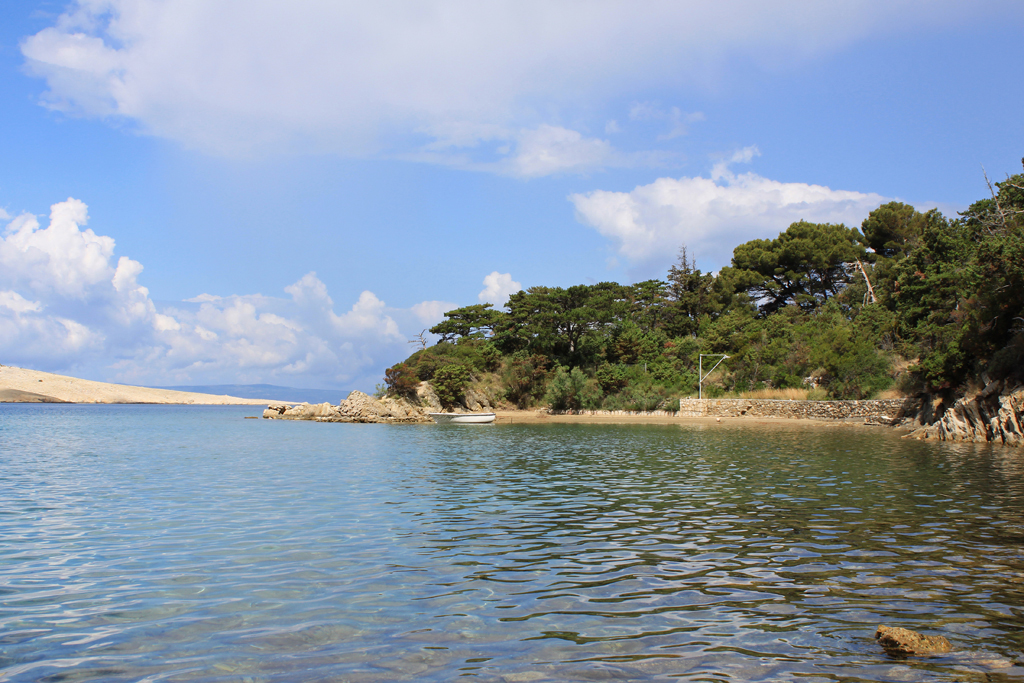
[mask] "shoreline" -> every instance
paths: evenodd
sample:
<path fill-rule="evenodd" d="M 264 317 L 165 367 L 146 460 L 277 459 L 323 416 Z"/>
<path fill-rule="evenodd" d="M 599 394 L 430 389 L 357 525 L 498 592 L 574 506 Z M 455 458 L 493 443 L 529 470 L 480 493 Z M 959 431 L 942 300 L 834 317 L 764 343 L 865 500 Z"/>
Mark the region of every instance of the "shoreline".
<path fill-rule="evenodd" d="M 866 422 L 863 418 L 832 419 L 748 416 L 726 417 L 681 417 L 669 415 L 578 415 L 552 414 L 531 410 L 495 410 L 496 419 L 495 424 L 617 424 L 685 425 L 722 427 L 759 425 L 769 427 L 801 427 L 806 426 L 836 428 L 873 428 L 882 433 L 908 433 L 913 430 L 913 426 L 892 426 Z"/>
<path fill-rule="evenodd" d="M 101 382 L 4 365 L 0 365 L 0 403 L 132 404 L 181 405 L 265 405 L 274 402 L 273 399 L 254 399 L 152 388 Z"/>

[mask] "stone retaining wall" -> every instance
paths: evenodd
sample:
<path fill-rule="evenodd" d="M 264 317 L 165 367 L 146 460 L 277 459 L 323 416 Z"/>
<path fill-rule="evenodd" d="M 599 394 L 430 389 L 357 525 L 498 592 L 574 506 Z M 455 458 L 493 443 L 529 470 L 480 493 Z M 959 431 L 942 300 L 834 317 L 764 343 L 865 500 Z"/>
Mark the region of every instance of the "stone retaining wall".
<path fill-rule="evenodd" d="M 921 400 L 913 398 L 906 399 L 823 401 L 766 399 L 680 399 L 679 417 L 737 417 L 741 416 L 830 420 L 876 418 L 893 421 L 912 416 L 919 410 Z"/>
<path fill-rule="evenodd" d="M 548 413 L 552 415 L 583 415 L 606 416 L 643 416 L 674 417 L 678 416 L 678 412 L 665 410 L 643 411 L 609 410 L 569 410 L 561 411 L 549 410 Z"/>

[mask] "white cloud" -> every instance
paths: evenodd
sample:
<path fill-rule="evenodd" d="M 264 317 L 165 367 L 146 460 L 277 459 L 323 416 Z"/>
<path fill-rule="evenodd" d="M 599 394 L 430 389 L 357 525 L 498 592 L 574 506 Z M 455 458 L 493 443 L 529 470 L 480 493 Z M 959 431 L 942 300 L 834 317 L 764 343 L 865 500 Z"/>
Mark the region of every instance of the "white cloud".
<path fill-rule="evenodd" d="M 459 126 L 445 129 L 439 138 L 413 152 L 401 155 L 406 160 L 438 164 L 466 170 L 489 172 L 521 178 L 532 178 L 558 174 L 587 173 L 608 168 L 625 168 L 647 166 L 663 166 L 679 156 L 657 151 L 623 152 L 614 148 L 609 141 L 585 136 L 578 131 L 559 126 L 542 124 L 536 127 L 516 131 L 487 127 Z"/>
<path fill-rule="evenodd" d="M 748 162 L 759 153 L 752 146 L 736 153 L 728 161 L 715 165 L 710 178 L 696 177 L 662 178 L 628 192 L 595 191 L 570 196 L 579 220 L 614 241 L 618 252 L 635 266 L 642 268 L 652 265 L 664 266 L 682 244 L 702 262 L 718 267 L 729 264 L 734 246 L 751 239 L 774 237 L 795 221 L 802 220 L 858 225 L 869 212 L 888 199 L 879 195 L 831 189 L 825 186 L 774 181 L 753 173 L 735 174 L 729 168 L 730 163 Z"/>
<path fill-rule="evenodd" d="M 668 109 L 662 109 L 658 104 L 651 102 L 639 102 L 633 104 L 629 112 L 630 119 L 634 121 L 656 121 L 667 125 L 668 131 L 658 136 L 658 140 L 670 140 L 688 134 L 690 124 L 706 120 L 703 112 L 685 112 L 674 106 Z"/>
<path fill-rule="evenodd" d="M 33 302 L 26 299 L 16 292 L 12 291 L 0 291 L 0 306 L 4 307 L 16 313 L 34 312 L 41 310 L 41 304 L 38 302 Z"/>
<path fill-rule="evenodd" d="M 478 298 L 481 303 L 491 303 L 495 308 L 499 308 L 503 307 L 511 295 L 522 289 L 521 283 L 513 281 L 510 273 L 501 273 L 494 271 L 486 276 L 483 281 L 485 288 L 478 294 Z"/>
<path fill-rule="evenodd" d="M 600 139 L 586 138 L 576 131 L 549 125 L 542 125 L 536 129 L 524 132 L 519 138 L 515 155 L 508 161 L 512 174 L 521 177 L 534 177 L 566 172 L 577 172 L 598 169 L 608 165 L 614 165 L 616 155 L 609 142 Z"/>
<path fill-rule="evenodd" d="M 923 5 L 917 0 L 813 2 L 809 0 L 707 2 L 656 0 L 639 5 L 609 0 L 493 0 L 426 0 L 422 2 L 337 0 L 214 2 L 199 0 L 78 0 L 52 26 L 24 39 L 21 46 L 29 71 L 47 80 L 46 106 L 80 115 L 128 120 L 143 132 L 218 154 L 250 154 L 279 150 L 333 152 L 349 155 L 414 153 L 422 147 L 415 134 L 443 140 L 446 131 L 462 128 L 478 141 L 485 130 L 534 130 L 572 120 L 586 120 L 616 98 L 682 84 L 714 86 L 737 60 L 778 68 L 839 50 L 858 40 L 1020 11 L 1014 0 L 995 0 L 982 4 L 940 0 Z M 551 162 L 528 155 L 522 162 L 529 171 L 586 169 L 607 150 L 585 139 L 571 142 L 574 151 Z"/>
<path fill-rule="evenodd" d="M 442 321 L 444 317 L 444 313 L 458 308 L 458 305 L 450 302 L 440 301 L 425 301 L 411 307 L 411 310 L 421 324 L 431 327 Z"/>
<path fill-rule="evenodd" d="M 82 227 L 88 219 L 87 208 L 80 200 L 70 199 L 52 206 L 49 225 L 43 229 L 35 216 L 26 214 L 10 220 L 0 240 L 0 357 L 6 363 L 58 371 L 77 368 L 97 378 L 148 384 L 266 382 L 313 386 L 328 384 L 368 388 L 379 380 L 384 368 L 408 355 L 406 340 L 393 316 L 428 318 L 445 302 L 424 302 L 409 309 L 390 309 L 373 293 L 365 290 L 348 310 L 338 313 L 324 283 L 311 272 L 284 289 L 289 298 L 254 295 L 224 297 L 204 294 L 159 311 L 139 281 L 143 265 L 122 255 L 114 261 L 115 240 Z"/>

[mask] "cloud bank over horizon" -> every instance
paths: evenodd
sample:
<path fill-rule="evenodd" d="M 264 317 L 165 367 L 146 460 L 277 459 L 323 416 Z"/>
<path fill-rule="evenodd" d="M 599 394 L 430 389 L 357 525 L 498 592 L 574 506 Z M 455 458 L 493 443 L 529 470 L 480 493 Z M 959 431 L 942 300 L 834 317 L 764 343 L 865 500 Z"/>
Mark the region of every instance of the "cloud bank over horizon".
<path fill-rule="evenodd" d="M 661 122 L 661 142 L 682 136 L 705 115 L 646 103 L 643 93 L 663 87 L 722 88 L 733 64 L 744 62 L 775 71 L 835 52 L 861 39 L 988 16 L 1012 5 L 1003 0 L 968 6 L 955 0 L 936 0 L 924 13 L 918 0 L 812 2 L 793 0 L 770 4 L 749 0 L 715 3 L 656 0 L 638 6 L 609 0 L 498 0 L 484 4 L 468 0 L 429 0 L 421 3 L 312 0 L 296 4 L 262 0 L 211 3 L 198 0 L 77 0 L 49 27 L 23 39 L 21 47 L 28 72 L 47 81 L 43 105 L 71 115 L 105 119 L 215 155 L 240 156 L 307 152 L 402 158 L 527 178 L 564 173 L 586 173 L 609 167 L 658 166 L 673 158 L 662 153 L 621 151 L 604 137 L 636 122 Z M 623 107 L 615 120 L 607 117 L 609 105 Z"/>
<path fill-rule="evenodd" d="M 733 249 L 739 244 L 756 238 L 774 238 L 792 223 L 801 220 L 859 226 L 868 213 L 890 199 L 877 194 L 835 190 L 824 186 L 801 183 L 785 183 L 768 179 L 751 172 L 735 174 L 730 166 L 749 162 L 760 153 L 756 147 L 747 147 L 715 165 L 709 177 L 661 178 L 627 192 L 597 190 L 569 195 L 578 220 L 612 241 L 616 251 L 637 269 L 643 271 L 665 266 L 682 245 L 706 267 L 717 269 L 730 263 Z"/>
<path fill-rule="evenodd" d="M 49 224 L 43 228 L 33 214 L 23 214 L 9 221 L 0 238 L 0 361 L 57 372 L 80 368 L 107 373 L 91 378 L 137 384 L 277 383 L 311 387 L 372 388 L 386 366 L 408 355 L 408 341 L 398 323 L 433 325 L 455 304 L 427 300 L 408 309 L 391 309 L 370 291 L 364 291 L 349 309 L 339 314 L 325 284 L 312 271 L 284 289 L 289 298 L 256 294 L 222 297 L 203 293 L 179 304 L 158 307 L 138 280 L 144 265 L 123 255 L 114 260 L 115 240 L 82 227 L 89 221 L 86 204 L 74 198 L 52 205 Z"/>

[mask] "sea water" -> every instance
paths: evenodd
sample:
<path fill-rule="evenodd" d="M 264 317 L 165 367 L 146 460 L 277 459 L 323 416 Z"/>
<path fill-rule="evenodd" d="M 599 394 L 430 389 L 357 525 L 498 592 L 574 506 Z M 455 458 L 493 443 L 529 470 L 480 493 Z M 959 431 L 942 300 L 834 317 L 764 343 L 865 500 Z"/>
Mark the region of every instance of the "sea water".
<path fill-rule="evenodd" d="M 247 420 L 253 407 L 1 405 L 0 410 L 0 681 L 448 681 L 464 676 L 483 681 L 657 680 L 716 681 L 1021 681 L 1024 675 L 1024 450 L 908 442 L 879 427 L 781 427 L 768 424 L 400 426 Z M 944 656 L 898 659 L 887 656 L 871 637 L 881 622 L 947 636 L 956 650 Z"/>

